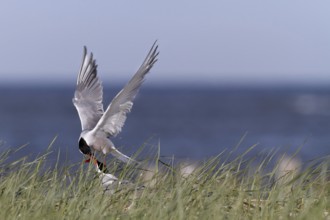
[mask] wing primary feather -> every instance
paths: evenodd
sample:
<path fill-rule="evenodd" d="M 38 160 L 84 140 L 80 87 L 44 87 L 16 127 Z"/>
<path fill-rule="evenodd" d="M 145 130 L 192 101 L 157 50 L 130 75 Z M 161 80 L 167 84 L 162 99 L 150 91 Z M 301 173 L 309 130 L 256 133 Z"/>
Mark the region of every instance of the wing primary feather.
<path fill-rule="evenodd" d="M 83 57 L 79 73 L 78 73 L 76 89 L 74 95 L 73 102 L 78 112 L 79 117 L 81 122 L 82 130 L 92 130 L 95 126 L 103 114 L 103 103 L 102 105 L 103 94 L 101 82 L 98 78 L 97 73 L 97 65 L 92 53 L 88 56 L 87 52 L 87 48 L 88 47 L 84 46 L 83 53 Z"/>
<path fill-rule="evenodd" d="M 83 48 L 83 53 L 81 65 L 77 79 L 77 85 L 79 84 L 79 80 L 80 80 L 83 67 L 85 63 L 85 59 L 87 54 L 87 49 L 85 45 Z"/>
<path fill-rule="evenodd" d="M 155 41 L 141 65 L 138 70 L 125 86 L 115 97 L 112 101 L 103 115 L 93 130 L 96 132 L 105 132 L 109 138 L 109 136 L 116 136 L 121 130 L 124 124 L 126 119 L 126 115 L 131 109 L 133 105 L 133 101 L 137 94 L 141 85 L 145 81 L 144 76 L 149 72 L 153 65 L 157 61 L 158 51 L 158 46 Z"/>

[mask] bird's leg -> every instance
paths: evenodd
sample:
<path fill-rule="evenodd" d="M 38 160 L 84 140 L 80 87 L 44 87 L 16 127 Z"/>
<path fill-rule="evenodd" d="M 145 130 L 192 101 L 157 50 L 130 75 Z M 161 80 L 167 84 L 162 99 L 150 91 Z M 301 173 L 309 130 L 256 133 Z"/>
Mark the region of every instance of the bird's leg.
<path fill-rule="evenodd" d="M 94 165 L 98 166 L 97 160 L 94 155 L 91 155 L 91 158 Z"/>
<path fill-rule="evenodd" d="M 103 154 L 103 158 L 104 170 L 107 170 L 106 165 L 106 154 Z"/>
<path fill-rule="evenodd" d="M 104 165 L 106 165 L 106 155 L 104 153 L 103 157 Z"/>
<path fill-rule="evenodd" d="M 88 159 L 85 160 L 85 163 L 88 163 L 92 161 L 92 162 L 94 165 L 98 165 L 97 160 L 93 154 L 91 152 L 90 154 L 86 154 L 86 155 Z"/>

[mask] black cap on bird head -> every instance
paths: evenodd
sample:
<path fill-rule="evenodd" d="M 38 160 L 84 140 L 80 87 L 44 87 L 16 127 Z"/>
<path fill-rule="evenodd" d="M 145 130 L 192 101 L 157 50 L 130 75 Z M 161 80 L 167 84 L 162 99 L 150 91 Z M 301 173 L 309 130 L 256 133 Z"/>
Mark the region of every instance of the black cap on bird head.
<path fill-rule="evenodd" d="M 99 170 L 104 173 L 109 173 L 109 170 L 108 172 L 107 168 L 104 163 L 100 162 L 101 161 L 96 160 L 98 167 Z"/>
<path fill-rule="evenodd" d="M 92 154 L 91 148 L 87 145 L 86 141 L 82 138 L 80 138 L 79 143 L 79 148 L 80 152 L 84 154 L 84 155 L 88 155 L 91 156 Z"/>

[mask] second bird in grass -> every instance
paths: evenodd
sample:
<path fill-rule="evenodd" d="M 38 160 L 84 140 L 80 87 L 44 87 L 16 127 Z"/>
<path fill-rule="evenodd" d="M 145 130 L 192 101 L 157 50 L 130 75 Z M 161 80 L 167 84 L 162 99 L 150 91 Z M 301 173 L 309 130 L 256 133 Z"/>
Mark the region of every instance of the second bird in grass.
<path fill-rule="evenodd" d="M 157 60 L 159 52 L 157 51 L 158 47 L 155 42 L 149 52 L 139 69 L 128 83 L 114 98 L 105 111 L 104 111 L 102 102 L 103 96 L 103 88 L 97 74 L 97 65 L 92 53 L 88 57 L 86 46 L 84 50 L 82 62 L 78 75 L 76 89 L 74 94 L 73 103 L 76 108 L 80 118 L 82 130 L 79 140 L 79 148 L 81 152 L 89 157 L 93 157 L 95 151 L 100 151 L 105 155 L 109 153 L 122 161 L 127 163 L 134 160 L 117 150 L 109 138 L 115 137 L 121 130 L 125 122 L 127 113 L 129 113 L 133 105 L 133 101 L 138 92 L 139 89 L 144 80 L 145 75 L 149 72 L 152 67 Z"/>

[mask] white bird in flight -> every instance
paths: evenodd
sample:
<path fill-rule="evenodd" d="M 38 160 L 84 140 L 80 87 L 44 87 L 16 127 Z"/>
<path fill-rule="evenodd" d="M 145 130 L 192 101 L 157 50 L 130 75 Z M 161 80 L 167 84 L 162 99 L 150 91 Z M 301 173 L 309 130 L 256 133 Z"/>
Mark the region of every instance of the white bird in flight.
<path fill-rule="evenodd" d="M 92 53 L 88 57 L 86 46 L 84 50 L 82 62 L 78 75 L 76 89 L 74 94 L 73 103 L 77 110 L 81 123 L 82 131 L 79 140 L 79 148 L 81 152 L 89 157 L 94 157 L 94 151 L 102 152 L 105 155 L 110 153 L 117 158 L 126 163 L 133 161 L 133 159 L 117 150 L 109 138 L 114 137 L 120 133 L 125 122 L 127 113 L 129 113 L 133 105 L 133 101 L 137 94 L 146 74 L 147 74 L 156 62 L 159 52 L 157 51 L 158 47 L 155 41 L 141 66 L 129 82 L 114 98 L 105 111 L 104 111 L 102 102 L 103 96 L 103 88 L 97 74 L 97 65 Z"/>

